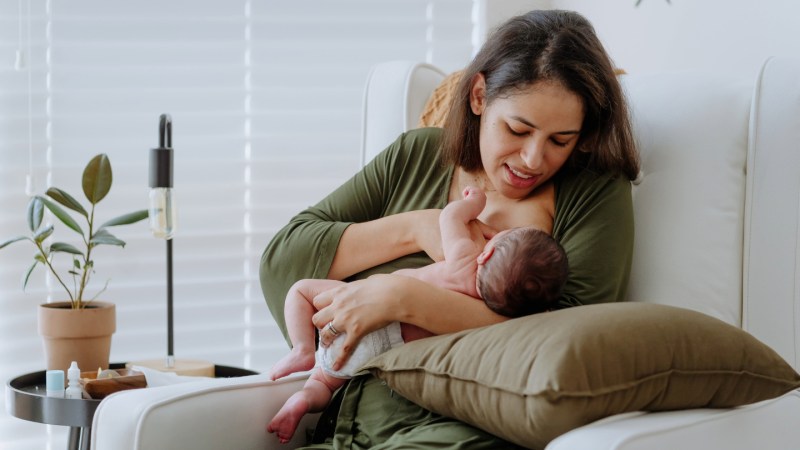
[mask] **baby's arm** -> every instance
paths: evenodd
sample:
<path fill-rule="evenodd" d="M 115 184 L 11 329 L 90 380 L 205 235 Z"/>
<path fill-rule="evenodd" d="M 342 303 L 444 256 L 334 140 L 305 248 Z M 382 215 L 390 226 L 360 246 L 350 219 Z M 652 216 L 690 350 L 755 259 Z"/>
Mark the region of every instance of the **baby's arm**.
<path fill-rule="evenodd" d="M 476 220 L 486 205 L 486 195 L 481 189 L 467 186 L 463 191 L 464 198 L 450 203 L 443 209 L 439 219 L 445 261 L 455 262 L 460 258 L 467 256 L 471 258 L 475 256 L 476 244 L 475 239 L 471 232 L 469 225 L 471 221 Z M 479 249 L 483 247 L 481 243 Z"/>
<path fill-rule="evenodd" d="M 486 203 L 486 196 L 482 190 L 468 186 L 463 193 L 465 198 L 449 203 L 442 211 L 439 219 L 444 260 L 421 268 L 397 270 L 394 274 L 411 277 L 448 289 L 457 291 L 473 297 L 479 297 L 475 291 L 475 271 L 477 267 L 477 257 L 485 247 L 485 241 L 482 231 L 475 221 L 483 209 Z"/>

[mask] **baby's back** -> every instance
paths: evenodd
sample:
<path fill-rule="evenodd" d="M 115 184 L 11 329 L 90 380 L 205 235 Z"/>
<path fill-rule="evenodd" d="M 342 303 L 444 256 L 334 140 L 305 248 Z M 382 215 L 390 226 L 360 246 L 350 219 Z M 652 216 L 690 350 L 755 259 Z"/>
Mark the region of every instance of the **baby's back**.
<path fill-rule="evenodd" d="M 470 262 L 465 261 L 451 262 L 440 261 L 423 267 L 412 269 L 404 269 L 394 272 L 395 274 L 412 277 L 440 287 L 462 293 L 478 299 L 480 299 L 476 286 L 477 263 L 473 257 Z"/>

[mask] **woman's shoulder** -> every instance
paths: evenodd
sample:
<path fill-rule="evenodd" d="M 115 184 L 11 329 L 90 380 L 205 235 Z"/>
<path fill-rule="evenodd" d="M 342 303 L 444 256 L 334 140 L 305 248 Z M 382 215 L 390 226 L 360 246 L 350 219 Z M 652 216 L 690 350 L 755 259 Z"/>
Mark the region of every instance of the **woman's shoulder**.
<path fill-rule="evenodd" d="M 564 171 L 554 180 L 555 196 L 555 219 L 557 223 L 568 217 L 576 218 L 583 215 L 589 210 L 593 210 L 598 213 L 615 215 L 622 214 L 628 214 L 632 208 L 631 182 L 624 174 L 602 173 L 583 167 L 574 167 Z"/>
<path fill-rule="evenodd" d="M 429 127 L 423 128 L 413 129 L 405 132 L 399 137 L 397 142 L 400 150 L 407 153 L 424 151 L 426 156 L 437 156 L 442 137 L 443 130 L 441 128 Z"/>
<path fill-rule="evenodd" d="M 629 179 L 622 174 L 608 173 L 603 173 L 584 167 L 572 167 L 564 169 L 554 181 L 557 202 L 563 200 L 579 198 L 611 195 L 615 196 L 622 195 L 630 195 L 631 183 Z"/>
<path fill-rule="evenodd" d="M 441 142 L 442 130 L 439 128 L 421 128 L 407 131 L 403 133 L 392 143 L 384 154 L 384 156 L 389 164 L 393 166 L 399 165 L 403 167 L 410 166 L 431 166 L 439 159 L 439 147 Z"/>

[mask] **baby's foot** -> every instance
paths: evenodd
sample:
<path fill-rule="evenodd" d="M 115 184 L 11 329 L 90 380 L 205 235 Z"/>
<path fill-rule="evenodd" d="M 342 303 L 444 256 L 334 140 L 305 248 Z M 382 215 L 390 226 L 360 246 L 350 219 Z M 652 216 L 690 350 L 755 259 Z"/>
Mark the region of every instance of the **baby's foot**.
<path fill-rule="evenodd" d="M 308 402 L 301 396 L 297 395 L 293 395 L 286 402 L 277 414 L 267 426 L 267 431 L 271 433 L 275 433 L 282 445 L 289 442 L 294 434 L 299 423 L 302 418 L 308 411 Z"/>
<path fill-rule="evenodd" d="M 304 371 L 312 369 L 315 363 L 315 359 L 313 350 L 303 350 L 296 346 L 291 350 L 289 354 L 285 356 L 274 365 L 269 372 L 269 376 L 271 380 L 275 380 L 296 372 Z"/>

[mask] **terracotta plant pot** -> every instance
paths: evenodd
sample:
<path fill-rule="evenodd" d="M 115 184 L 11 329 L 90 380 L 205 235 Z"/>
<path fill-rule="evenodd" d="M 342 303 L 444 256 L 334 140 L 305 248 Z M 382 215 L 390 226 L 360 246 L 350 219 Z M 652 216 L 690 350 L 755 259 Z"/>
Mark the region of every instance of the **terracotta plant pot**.
<path fill-rule="evenodd" d="M 81 370 L 89 371 L 108 368 L 112 334 L 116 330 L 115 313 L 115 305 L 112 303 L 93 301 L 83 309 L 71 309 L 69 302 L 60 302 L 38 305 L 38 329 L 43 338 L 47 370 L 58 369 L 66 371 L 72 361 L 76 361 Z"/>

